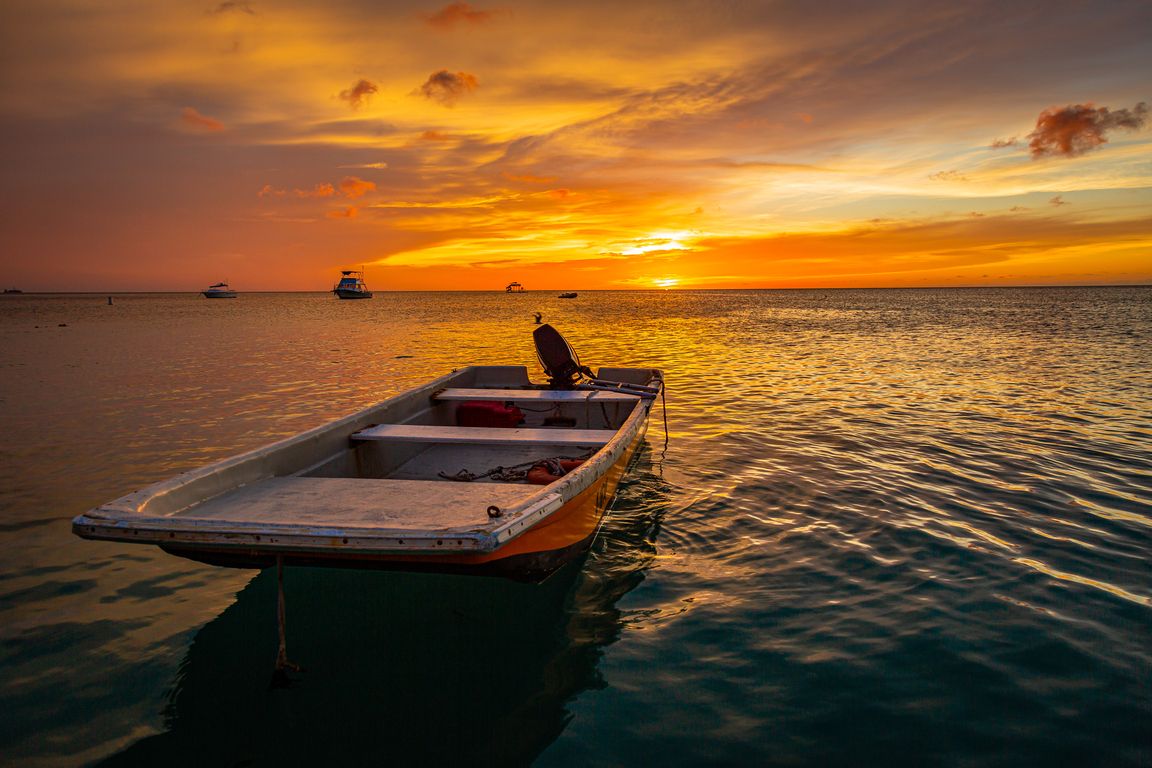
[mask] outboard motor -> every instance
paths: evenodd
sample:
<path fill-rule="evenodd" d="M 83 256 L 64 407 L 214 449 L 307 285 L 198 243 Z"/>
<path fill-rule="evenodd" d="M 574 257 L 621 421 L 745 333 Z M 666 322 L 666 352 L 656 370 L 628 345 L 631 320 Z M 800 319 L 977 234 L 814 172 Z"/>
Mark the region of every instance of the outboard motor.
<path fill-rule="evenodd" d="M 590 369 L 581 365 L 578 357 L 572 347 L 557 330 L 548 324 L 542 324 L 533 331 L 534 342 L 539 360 L 552 387 L 562 389 L 574 389 L 582 376 L 595 378 Z"/>
<path fill-rule="evenodd" d="M 605 381 L 597 378 L 591 369 L 581 364 L 577 355 L 571 346 L 557 330 L 547 323 L 534 329 L 533 334 L 538 358 L 549 380 L 549 385 L 555 389 L 580 389 L 624 392 L 644 398 L 655 398 L 660 391 L 659 387 L 632 383 Z"/>

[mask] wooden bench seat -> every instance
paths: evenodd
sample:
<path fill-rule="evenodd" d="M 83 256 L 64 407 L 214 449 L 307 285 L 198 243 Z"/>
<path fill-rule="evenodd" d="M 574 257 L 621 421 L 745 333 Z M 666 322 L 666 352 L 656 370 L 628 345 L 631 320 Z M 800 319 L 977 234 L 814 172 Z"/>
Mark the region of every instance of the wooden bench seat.
<path fill-rule="evenodd" d="M 572 446 L 603 446 L 617 434 L 613 430 L 551 428 L 498 428 L 443 426 L 404 424 L 382 424 L 362 430 L 351 435 L 353 440 L 384 440 L 393 442 L 452 443 L 480 445 L 549 445 Z"/>
<path fill-rule="evenodd" d="M 639 399 L 638 395 L 621 392 L 597 390 L 504 389 L 464 388 L 449 388 L 436 393 L 433 399 L 447 401 L 464 401 L 473 400 L 505 402 L 509 401 L 522 402 L 633 402 Z"/>

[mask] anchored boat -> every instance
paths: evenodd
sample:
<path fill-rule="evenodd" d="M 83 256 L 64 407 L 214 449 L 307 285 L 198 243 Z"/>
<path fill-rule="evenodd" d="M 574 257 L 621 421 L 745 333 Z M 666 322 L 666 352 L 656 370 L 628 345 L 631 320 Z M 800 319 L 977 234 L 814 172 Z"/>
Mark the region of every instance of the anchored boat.
<path fill-rule="evenodd" d="M 226 282 L 220 282 L 210 286 L 201 293 L 207 298 L 237 298 L 237 292 L 229 287 Z"/>
<path fill-rule="evenodd" d="M 368 289 L 363 279 L 363 272 L 356 270 L 342 270 L 339 282 L 333 287 L 332 291 L 339 299 L 369 299 L 373 297 L 373 293 Z"/>
<path fill-rule="evenodd" d="M 495 574 L 524 579 L 540 579 L 590 545 L 630 459 L 643 438 L 654 399 L 663 392 L 661 371 L 641 368 L 601 368 L 597 375 L 582 365 L 563 337 L 547 324 L 534 330 L 537 352 L 550 382 L 532 384 L 524 366 L 477 366 L 464 368 L 352 415 L 276 443 L 175 477 L 107 503 L 73 519 L 73 532 L 84 538 L 155 544 L 172 554 L 222 566 L 263 568 L 274 563 Z"/>

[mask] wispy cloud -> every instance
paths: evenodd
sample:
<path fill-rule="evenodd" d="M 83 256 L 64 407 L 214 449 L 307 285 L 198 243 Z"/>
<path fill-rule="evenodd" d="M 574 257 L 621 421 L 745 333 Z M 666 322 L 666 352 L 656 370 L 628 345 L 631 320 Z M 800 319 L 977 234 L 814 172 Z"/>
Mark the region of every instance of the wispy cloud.
<path fill-rule="evenodd" d="M 341 169 L 361 169 L 384 170 L 389 167 L 387 162 L 374 162 L 370 163 L 350 164 L 336 166 Z"/>
<path fill-rule="evenodd" d="M 465 72 L 452 73 L 447 70 L 439 70 L 431 75 L 418 90 L 427 98 L 449 106 L 453 105 L 462 96 L 475 90 L 479 85 L 478 79 L 472 74 Z"/>
<path fill-rule="evenodd" d="M 181 120 L 184 125 L 200 130 L 212 132 L 222 131 L 226 128 L 221 121 L 204 115 L 192 107 L 184 107 L 181 111 Z"/>
<path fill-rule="evenodd" d="M 1131 110 L 1126 108 L 1112 111 L 1105 107 L 1095 107 L 1091 104 L 1079 104 L 1045 110 L 1039 116 L 1035 130 L 1028 137 L 1030 141 L 1029 146 L 1033 157 L 1055 156 L 1074 157 L 1084 154 L 1107 142 L 1106 133 L 1117 129 L 1138 130 L 1146 124 L 1148 109 L 1146 103 L 1140 102 Z"/>
<path fill-rule="evenodd" d="M 491 21 L 495 14 L 490 11 L 476 9 L 466 2 L 453 2 L 438 11 L 425 17 L 426 23 L 431 26 L 442 29 L 452 29 L 458 24 L 479 25 Z"/>
<path fill-rule="evenodd" d="M 237 0 L 228 0 L 221 3 L 209 12 L 213 14 L 238 13 L 242 13 L 255 16 L 256 12 L 252 8 L 250 3 Z"/>

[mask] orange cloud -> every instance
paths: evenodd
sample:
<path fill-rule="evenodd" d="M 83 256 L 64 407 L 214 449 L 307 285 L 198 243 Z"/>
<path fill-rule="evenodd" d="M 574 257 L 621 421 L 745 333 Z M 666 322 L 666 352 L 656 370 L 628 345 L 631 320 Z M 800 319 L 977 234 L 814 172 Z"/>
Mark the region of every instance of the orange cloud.
<path fill-rule="evenodd" d="M 446 70 L 439 70 L 431 75 L 419 90 L 426 98 L 437 101 L 447 106 L 451 106 L 462 96 L 476 89 L 479 84 L 477 78 L 472 74 L 465 72 L 452 73 Z"/>
<path fill-rule="evenodd" d="M 421 134 L 420 139 L 427 141 L 447 141 L 453 138 L 449 135 L 440 131 L 432 130 L 426 130 Z"/>
<path fill-rule="evenodd" d="M 1104 107 L 1096 108 L 1091 104 L 1080 104 L 1046 110 L 1039 116 L 1035 130 L 1029 135 L 1032 157 L 1055 156 L 1075 157 L 1090 151 L 1107 142 L 1106 132 L 1117 129 L 1137 130 L 1145 125 L 1148 110 L 1145 102 L 1140 102 L 1131 110 L 1125 108 L 1113 112 Z"/>
<path fill-rule="evenodd" d="M 224 130 L 225 127 L 223 123 L 213 118 L 202 115 L 199 111 L 192 107 L 184 107 L 181 112 L 181 119 L 184 124 L 196 129 L 215 132 Z"/>
<path fill-rule="evenodd" d="M 370 81 L 361 79 L 350 88 L 340 92 L 339 97 L 343 100 L 348 102 L 352 108 L 358 108 L 364 104 L 371 95 L 378 92 L 378 86 Z"/>
<path fill-rule="evenodd" d="M 346 176 L 339 182 L 340 190 L 347 198 L 357 198 L 362 196 L 367 193 L 376 189 L 376 183 L 351 176 Z"/>
<path fill-rule="evenodd" d="M 306 198 L 321 198 L 330 197 L 335 195 L 335 190 L 332 184 L 327 183 L 316 184 L 311 190 L 296 189 L 294 192 L 297 197 Z"/>
<path fill-rule="evenodd" d="M 548 184 L 553 182 L 557 179 L 554 177 L 547 177 L 537 176 L 530 174 L 513 174 L 506 171 L 501 173 L 502 177 L 509 181 L 517 182 L 521 182 L 533 184 Z"/>
<path fill-rule="evenodd" d="M 475 9 L 467 2 L 452 2 L 435 13 L 425 17 L 428 25 L 443 29 L 453 28 L 459 23 L 464 23 L 472 25 L 479 25 L 489 21 L 495 16 L 492 12 Z"/>
<path fill-rule="evenodd" d="M 326 218 L 337 219 L 349 219 L 356 218 L 359 212 L 357 207 L 349 206 L 344 208 L 330 210 L 326 214 Z"/>

